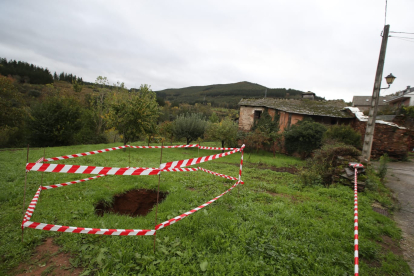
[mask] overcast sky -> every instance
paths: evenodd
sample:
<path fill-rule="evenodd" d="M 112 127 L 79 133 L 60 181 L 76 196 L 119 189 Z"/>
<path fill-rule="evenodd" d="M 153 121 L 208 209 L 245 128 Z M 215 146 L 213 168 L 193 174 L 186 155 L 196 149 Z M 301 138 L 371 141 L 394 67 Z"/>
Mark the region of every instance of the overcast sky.
<path fill-rule="evenodd" d="M 25 61 L 47 68 L 51 71 L 73 73 L 93 83 L 97 76 L 107 76 L 110 83 L 123 82 L 130 88 L 149 83 L 153 90 L 246 81 L 260 84 L 270 88 L 292 88 L 304 91 L 311 91 L 322 97 L 351 101 L 354 95 L 371 95 L 374 82 L 381 42 L 381 34 L 384 24 L 385 0 L 322 0 L 224 1 L 179 1 L 35 1 L 1 0 L 0 5 L 0 57 Z M 389 38 L 383 77 L 392 72 L 397 78 L 389 90 L 380 92 L 385 95 L 414 85 L 414 39 Z M 387 22 L 393 31 L 414 33 L 414 0 L 388 0 Z M 393 33 L 392 35 L 414 38 L 414 35 Z M 382 86 L 387 86 L 384 80 Z"/>

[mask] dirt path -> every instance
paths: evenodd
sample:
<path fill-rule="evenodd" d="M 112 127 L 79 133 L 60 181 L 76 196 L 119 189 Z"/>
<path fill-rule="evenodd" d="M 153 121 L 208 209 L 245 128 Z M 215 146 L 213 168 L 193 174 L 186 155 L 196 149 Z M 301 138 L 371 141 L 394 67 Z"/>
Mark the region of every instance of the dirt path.
<path fill-rule="evenodd" d="M 409 162 L 392 162 L 388 163 L 388 168 L 386 186 L 392 190 L 399 201 L 401 209 L 394 213 L 394 218 L 397 224 L 401 228 L 403 235 L 403 239 L 400 243 L 404 253 L 404 257 L 407 261 L 413 273 L 414 273 L 414 161 Z"/>

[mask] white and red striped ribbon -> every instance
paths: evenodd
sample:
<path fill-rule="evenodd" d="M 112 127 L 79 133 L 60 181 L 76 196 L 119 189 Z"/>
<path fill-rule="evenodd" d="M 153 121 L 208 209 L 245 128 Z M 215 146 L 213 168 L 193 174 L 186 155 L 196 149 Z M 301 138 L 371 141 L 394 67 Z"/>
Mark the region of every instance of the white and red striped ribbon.
<path fill-rule="evenodd" d="M 224 178 L 232 180 L 238 180 L 237 178 L 230 176 L 222 174 L 215 172 L 199 167 L 197 168 L 200 170 L 206 172 L 210 174 L 211 174 Z"/>
<path fill-rule="evenodd" d="M 24 227 L 41 230 L 53 231 L 71 233 L 91 234 L 110 235 L 130 236 L 145 235 L 155 235 L 156 231 L 154 230 L 130 229 L 110 229 L 90 228 L 74 227 L 49 224 L 34 222 L 30 221 L 26 221 L 23 225 Z"/>
<path fill-rule="evenodd" d="M 95 151 L 94 151 L 69 155 L 57 157 L 47 158 L 43 159 L 47 162 L 61 160 L 73 158 L 84 156 L 97 154 L 111 151 L 126 148 L 130 146 L 120 146 L 118 147 L 109 148 Z"/>
<path fill-rule="evenodd" d="M 106 175 L 101 174 L 103 175 L 99 175 L 83 179 L 74 181 L 72 181 L 64 183 L 57 184 L 46 186 L 42 186 L 42 190 L 52 189 L 55 188 L 62 187 L 66 186 L 83 182 L 95 179 L 106 176 Z"/>
<path fill-rule="evenodd" d="M 245 147 L 244 143 L 240 149 L 241 151 L 241 159 L 240 163 L 239 176 L 239 181 L 241 181 L 242 170 L 243 162 L 243 155 L 244 151 L 243 150 Z"/>
<path fill-rule="evenodd" d="M 238 148 L 227 148 L 213 147 L 209 147 L 199 146 L 199 149 L 208 150 L 234 150 Z"/>
<path fill-rule="evenodd" d="M 163 169 L 160 171 L 165 172 L 183 172 L 196 171 L 199 169 L 197 168 L 166 168 L 168 169 Z"/>
<path fill-rule="evenodd" d="M 355 164 L 357 165 L 354 165 L 355 170 L 354 189 L 354 266 L 355 264 L 354 271 L 354 275 L 357 276 L 359 275 L 359 256 L 358 231 L 358 201 L 357 180 L 357 173 L 358 175 L 357 168 L 360 167 L 364 167 L 360 164 Z"/>
<path fill-rule="evenodd" d="M 196 144 L 191 144 L 189 145 L 182 145 L 166 146 L 129 146 L 127 147 L 134 148 L 142 149 L 149 148 L 180 148 L 188 148 L 197 147 L 200 145 Z"/>
<path fill-rule="evenodd" d="M 37 191 L 35 195 L 29 205 L 27 209 L 24 217 L 22 223 L 22 227 L 23 229 L 23 224 L 27 221 L 29 221 L 31 217 L 32 216 L 38 201 L 40 195 L 41 189 L 42 191 L 42 186 L 40 186 Z"/>
<path fill-rule="evenodd" d="M 229 188 L 229 189 L 218 196 L 207 202 L 203 204 L 198 207 L 191 210 L 176 217 L 166 221 L 159 224 L 155 227 L 155 230 L 158 230 L 166 227 L 177 222 L 186 217 L 207 206 L 215 201 L 230 191 L 234 188 L 240 183 L 238 182 L 236 182 L 233 186 Z"/>
<path fill-rule="evenodd" d="M 126 168 L 103 167 L 88 166 L 72 165 L 56 164 L 38 163 L 27 163 L 26 170 L 33 171 L 51 172 L 60 173 L 69 173 L 92 174 L 119 175 L 155 175 L 160 173 L 160 169 L 156 168 L 132 168 L 124 167 Z"/>
<path fill-rule="evenodd" d="M 175 161 L 161 164 L 160 169 L 172 168 L 183 167 L 197 164 L 223 157 L 229 155 L 236 153 L 237 152 L 241 150 L 237 148 L 235 150 L 227 152 L 214 155 L 206 156 L 197 158 L 193 158 L 184 160 Z"/>

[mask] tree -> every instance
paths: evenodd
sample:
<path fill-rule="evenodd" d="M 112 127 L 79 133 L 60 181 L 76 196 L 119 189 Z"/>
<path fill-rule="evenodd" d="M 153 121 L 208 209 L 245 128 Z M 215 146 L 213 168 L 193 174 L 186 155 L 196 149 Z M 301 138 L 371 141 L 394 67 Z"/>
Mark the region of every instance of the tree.
<path fill-rule="evenodd" d="M 117 130 L 122 136 L 124 145 L 131 141 L 134 141 L 140 135 L 153 132 L 156 128 L 156 123 L 159 112 L 155 94 L 148 85 L 141 85 L 139 90 L 135 92 L 129 92 L 125 90 L 114 93 L 110 101 L 108 117 L 109 125 Z"/>
<path fill-rule="evenodd" d="M 159 126 L 159 133 L 163 136 L 171 141 L 171 146 L 174 136 L 174 126 L 173 122 L 169 121 L 164 121 L 166 122 L 162 122 Z"/>
<path fill-rule="evenodd" d="M 204 119 L 201 114 L 195 113 L 189 113 L 183 114 L 178 116 L 174 123 L 174 136 L 178 139 L 182 138 L 186 138 L 187 145 L 191 142 L 202 136 L 204 134 L 207 124 L 207 123 Z"/>
<path fill-rule="evenodd" d="M 73 90 L 76 92 L 78 92 L 78 93 L 82 91 L 83 87 L 83 86 L 79 80 L 75 78 L 72 81 Z"/>
<path fill-rule="evenodd" d="M 16 88 L 13 84 L 13 80 L 6 77 L 0 75 L 0 143 L 0 147 L 15 145 L 19 143 L 18 139 L 22 138 L 24 126 L 24 117 L 26 116 L 26 112 L 23 106 L 23 101 L 20 94 Z"/>
<path fill-rule="evenodd" d="M 30 142 L 35 146 L 61 146 L 73 144 L 75 134 L 81 129 L 82 123 L 80 119 L 82 114 L 80 102 L 73 98 L 67 98 L 60 96 L 54 96 L 48 98 L 43 102 L 36 105 L 32 108 L 28 124 L 30 131 Z"/>
<path fill-rule="evenodd" d="M 286 150 L 291 154 L 295 152 L 299 153 L 303 159 L 309 156 L 312 151 L 321 147 L 322 145 L 322 139 L 324 134 L 327 129 L 324 125 L 311 121 L 303 120 L 296 124 L 292 125 L 290 129 L 284 132 Z"/>
<path fill-rule="evenodd" d="M 349 125 L 333 125 L 335 126 L 330 126 L 326 132 L 325 131 L 324 138 L 326 139 L 330 139 L 338 141 L 348 145 L 351 145 L 357 148 L 361 148 L 361 134 L 355 130 Z"/>
<path fill-rule="evenodd" d="M 237 139 L 238 125 L 234 123 L 234 121 L 227 117 L 218 123 L 210 123 L 207 128 L 206 133 L 207 138 L 221 141 L 222 147 L 224 148 L 225 143 L 229 146 L 234 143 L 235 143 Z"/>

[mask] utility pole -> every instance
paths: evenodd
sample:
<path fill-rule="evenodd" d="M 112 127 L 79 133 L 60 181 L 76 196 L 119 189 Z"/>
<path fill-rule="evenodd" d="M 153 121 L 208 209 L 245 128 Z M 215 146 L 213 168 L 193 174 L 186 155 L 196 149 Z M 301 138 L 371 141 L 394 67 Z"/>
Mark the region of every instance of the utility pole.
<path fill-rule="evenodd" d="M 371 106 L 369 112 L 369 118 L 367 124 L 364 140 L 362 154 L 363 161 L 369 162 L 370 160 L 371 153 L 374 134 L 375 124 L 378 106 L 380 89 L 383 71 L 387 44 L 390 25 L 385 25 L 384 28 L 382 41 L 378 63 L 371 102 Z"/>

